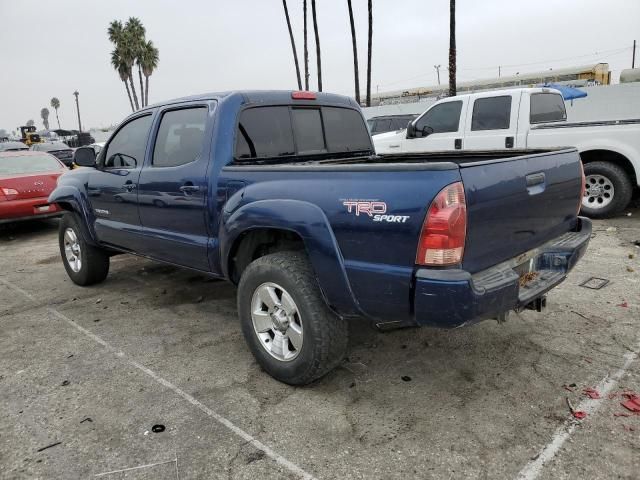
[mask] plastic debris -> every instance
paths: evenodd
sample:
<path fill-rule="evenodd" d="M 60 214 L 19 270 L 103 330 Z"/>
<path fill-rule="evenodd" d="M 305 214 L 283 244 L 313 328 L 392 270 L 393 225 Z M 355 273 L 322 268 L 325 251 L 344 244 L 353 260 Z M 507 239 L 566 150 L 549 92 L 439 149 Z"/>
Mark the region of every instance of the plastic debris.
<path fill-rule="evenodd" d="M 95 303 L 98 304 L 102 302 L 102 299 L 100 298 L 98 298 Z"/>
<path fill-rule="evenodd" d="M 61 385 L 64 386 L 68 386 L 70 383 L 70 381 L 68 380 L 64 380 Z"/>
<path fill-rule="evenodd" d="M 616 232 L 617 230 L 617 228 L 612 226 L 613 227 L 610 227 L 606 228 L 606 232 Z"/>
<path fill-rule="evenodd" d="M 596 389 L 590 387 L 584 389 L 583 392 L 585 395 L 592 399 L 600 399 L 601 397 L 599 393 Z"/>
<path fill-rule="evenodd" d="M 151 431 L 155 433 L 160 433 L 165 431 L 165 426 L 161 424 L 157 424 L 152 427 Z"/>
<path fill-rule="evenodd" d="M 628 399 L 620 404 L 630 411 L 636 413 L 640 413 L 640 395 L 633 393 L 626 393 L 622 395 Z"/>
<path fill-rule="evenodd" d="M 617 306 L 625 308 L 628 308 L 628 304 L 627 301 L 623 301 L 622 303 L 617 305 Z"/>
<path fill-rule="evenodd" d="M 632 432 L 635 431 L 635 428 L 631 426 L 627 425 L 623 425 L 624 430 Z"/>
<path fill-rule="evenodd" d="M 407 375 L 403 376 L 402 375 L 401 379 L 406 382 L 408 382 L 412 380 L 410 376 L 405 376 Z"/>
<path fill-rule="evenodd" d="M 91 417 L 85 417 L 84 419 L 79 422 L 82 423 L 87 422 L 92 423 L 93 421 Z"/>
<path fill-rule="evenodd" d="M 586 412 L 582 411 L 576 411 L 572 412 L 573 417 L 580 420 L 586 418 L 587 415 Z"/>
<path fill-rule="evenodd" d="M 623 412 L 616 412 L 612 415 L 615 417 L 629 417 L 630 415 L 630 414 Z"/>
<path fill-rule="evenodd" d="M 590 277 L 590 278 L 578 285 L 581 287 L 598 290 L 609 284 L 610 281 L 608 279 L 597 277 Z"/>
<path fill-rule="evenodd" d="M 630 272 L 630 273 L 635 271 L 633 267 L 627 266 L 626 270 L 628 271 L 626 272 Z"/>

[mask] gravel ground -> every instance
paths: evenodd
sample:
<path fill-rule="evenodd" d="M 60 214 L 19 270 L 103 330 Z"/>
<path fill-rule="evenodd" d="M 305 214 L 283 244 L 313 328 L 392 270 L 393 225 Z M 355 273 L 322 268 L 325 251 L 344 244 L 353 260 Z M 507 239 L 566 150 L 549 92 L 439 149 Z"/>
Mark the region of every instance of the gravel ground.
<path fill-rule="evenodd" d="M 363 322 L 353 323 L 348 358 L 341 367 L 310 387 L 294 388 L 278 383 L 260 370 L 244 343 L 237 320 L 234 286 L 179 269 L 130 256 L 114 256 L 107 282 L 90 288 L 79 288 L 69 281 L 58 256 L 56 221 L 23 224 L 0 230 L 0 477 L 4 479 L 59 478 L 147 479 L 228 478 L 444 478 L 529 479 L 640 478 L 640 416 L 619 416 L 622 390 L 640 391 L 640 249 L 632 244 L 640 239 L 640 209 L 631 216 L 595 222 L 590 250 L 565 282 L 549 295 L 546 313 L 524 312 L 501 324 L 491 321 L 451 331 L 416 329 L 379 333 Z M 581 288 L 579 284 L 593 275 L 611 280 L 601 291 Z M 599 388 L 603 398 L 595 401 L 582 394 L 585 387 Z M 573 420 L 566 400 L 588 415 L 581 421 Z M 164 425 L 164 432 L 152 432 L 153 425 Z"/>

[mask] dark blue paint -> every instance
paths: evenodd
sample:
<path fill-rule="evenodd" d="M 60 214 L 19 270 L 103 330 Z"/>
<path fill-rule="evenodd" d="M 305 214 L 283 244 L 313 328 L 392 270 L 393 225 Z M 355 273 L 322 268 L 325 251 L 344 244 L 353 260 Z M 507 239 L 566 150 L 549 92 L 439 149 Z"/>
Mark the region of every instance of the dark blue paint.
<path fill-rule="evenodd" d="M 379 323 L 394 321 L 402 325 L 427 324 L 451 327 L 517 307 L 517 289 L 512 284 L 481 295 L 472 287 L 472 274 L 515 256 L 573 228 L 579 192 L 578 159 L 577 152 L 531 156 L 508 162 L 486 162 L 440 170 L 411 169 L 388 171 L 374 165 L 366 171 L 351 171 L 340 167 L 310 171 L 298 170 L 278 171 L 258 167 L 226 168 L 232 161 L 237 117 L 241 109 L 251 104 L 292 104 L 290 92 L 236 92 L 190 97 L 145 109 L 153 115 L 145 159 L 138 168 L 122 172 L 80 168 L 64 174 L 50 199 L 79 214 L 86 240 L 228 278 L 231 253 L 240 236 L 254 229 L 267 228 L 294 231 L 302 240 L 327 303 L 342 316 L 365 316 Z M 454 280 L 442 279 L 442 269 L 424 269 L 416 276 L 415 258 L 418 239 L 428 206 L 442 188 L 457 181 L 464 181 L 469 211 L 467 246 L 463 265 L 451 270 Z M 201 155 L 193 162 L 179 167 L 153 168 L 151 164 L 153 146 L 163 112 L 173 108 L 206 105 L 210 112 Z M 409 216 L 405 223 L 374 222 L 369 216 L 348 213 L 343 201 L 355 199 L 386 202 L 388 214 Z M 333 105 L 358 108 L 353 99 L 329 94 L 319 94 L 316 101 L 295 101 L 294 104 Z M 526 189 L 525 175 L 543 171 L 546 183 L 535 192 Z M 128 181 L 137 182 L 135 193 L 122 199 Z M 179 189 L 188 183 L 200 188 L 189 196 Z M 95 208 L 108 210 L 110 215 L 96 215 Z"/>

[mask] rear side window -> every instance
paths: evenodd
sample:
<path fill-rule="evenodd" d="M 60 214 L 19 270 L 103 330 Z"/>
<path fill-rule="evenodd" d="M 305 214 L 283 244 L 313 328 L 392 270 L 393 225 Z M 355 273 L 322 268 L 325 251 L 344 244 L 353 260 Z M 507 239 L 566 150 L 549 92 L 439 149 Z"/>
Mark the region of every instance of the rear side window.
<path fill-rule="evenodd" d="M 240 159 L 294 155 L 295 153 L 289 108 L 285 106 L 252 108 L 243 111 L 240 118 L 236 141 L 236 158 Z"/>
<path fill-rule="evenodd" d="M 473 107 L 472 122 L 471 131 L 486 130 L 508 129 L 510 125 L 511 108 L 512 96 L 502 96 L 476 99 Z"/>
<path fill-rule="evenodd" d="M 326 140 L 329 152 L 350 152 L 369 151 L 372 149 L 371 138 L 361 114 L 359 111 L 347 108 L 331 107 L 323 107 L 322 109 L 324 120 Z"/>
<path fill-rule="evenodd" d="M 536 93 L 531 95 L 530 100 L 530 124 L 539 123 L 563 121 L 567 119 L 565 104 L 561 95 L 552 93 Z"/>
<path fill-rule="evenodd" d="M 160 125 L 154 149 L 152 165 L 156 167 L 167 167 L 183 165 L 194 161 L 202 151 L 207 109 L 206 107 L 198 107 L 164 112 Z"/>
<path fill-rule="evenodd" d="M 389 119 L 380 119 L 376 121 L 375 129 L 374 127 L 373 132 L 374 133 L 382 133 L 390 131 L 392 129 L 391 125 L 393 120 Z"/>
<path fill-rule="evenodd" d="M 462 105 L 462 101 L 451 101 L 434 106 L 421 116 L 416 123 L 416 130 L 422 131 L 427 126 L 433 129 L 433 133 L 458 132 Z"/>
<path fill-rule="evenodd" d="M 298 154 L 310 154 L 326 152 L 321 115 L 319 109 L 306 109 L 294 108 L 292 112 L 293 125 Z"/>
<path fill-rule="evenodd" d="M 144 158 L 147 140 L 152 118 L 150 114 L 133 120 L 117 131 L 110 141 L 107 147 L 107 151 L 104 157 L 104 168 L 121 168 L 126 169 L 141 166 Z"/>

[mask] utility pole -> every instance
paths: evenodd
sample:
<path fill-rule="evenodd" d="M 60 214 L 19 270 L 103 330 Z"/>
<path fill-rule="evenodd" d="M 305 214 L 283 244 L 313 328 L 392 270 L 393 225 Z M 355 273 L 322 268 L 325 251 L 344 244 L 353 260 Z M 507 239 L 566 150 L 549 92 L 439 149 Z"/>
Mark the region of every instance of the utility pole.
<path fill-rule="evenodd" d="M 434 65 L 435 70 L 436 68 L 437 76 L 437 80 L 439 86 L 441 84 L 440 79 L 440 75 L 439 71 L 441 67 L 441 65 Z"/>
<path fill-rule="evenodd" d="M 498 78 L 502 77 L 501 76 L 501 66 L 498 66 Z"/>
<path fill-rule="evenodd" d="M 635 68 L 635 64 L 636 48 L 636 40 L 634 40 L 633 45 L 632 62 L 632 67 L 630 68 Z"/>
<path fill-rule="evenodd" d="M 76 89 L 73 94 L 75 97 L 78 118 L 79 132 L 82 132 L 81 122 L 80 117 L 79 106 L 78 95 L 79 97 L 79 93 Z"/>

